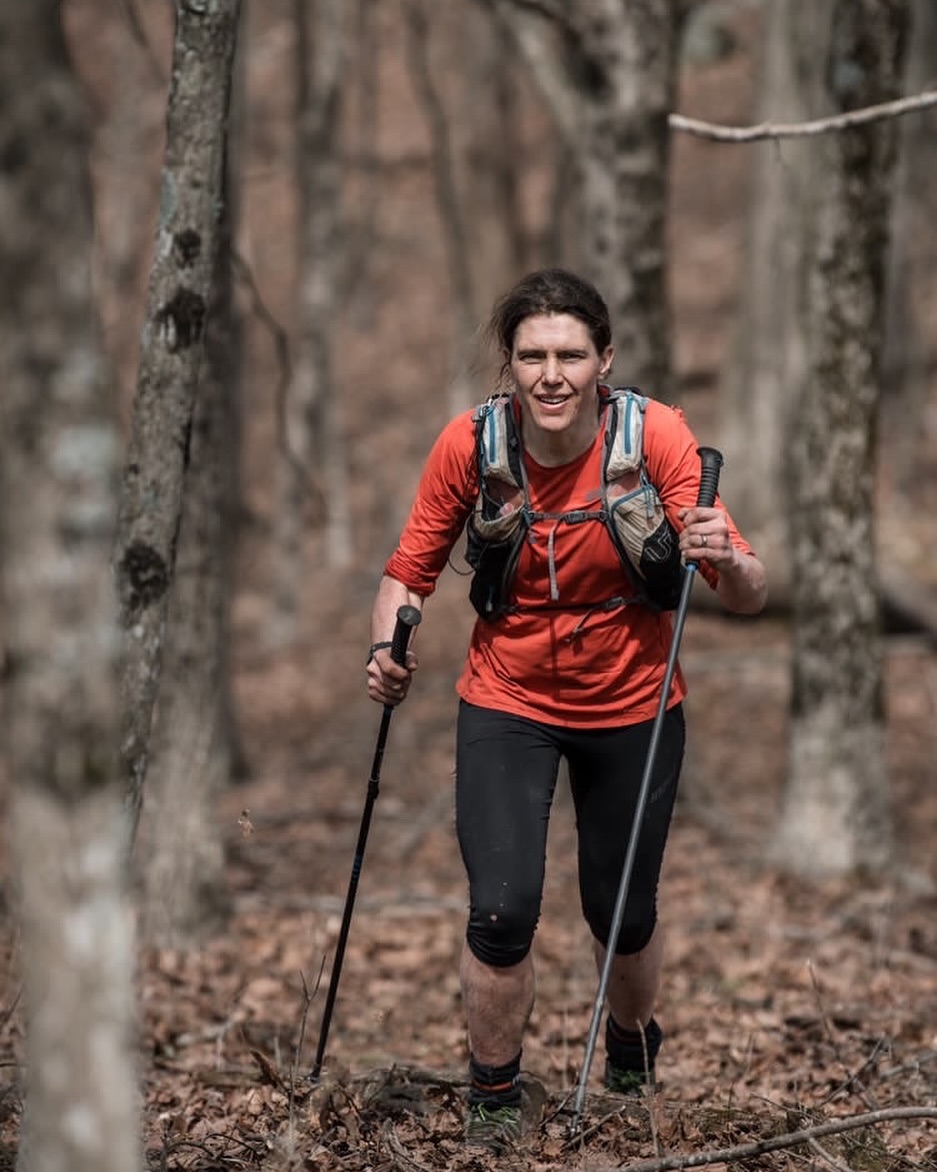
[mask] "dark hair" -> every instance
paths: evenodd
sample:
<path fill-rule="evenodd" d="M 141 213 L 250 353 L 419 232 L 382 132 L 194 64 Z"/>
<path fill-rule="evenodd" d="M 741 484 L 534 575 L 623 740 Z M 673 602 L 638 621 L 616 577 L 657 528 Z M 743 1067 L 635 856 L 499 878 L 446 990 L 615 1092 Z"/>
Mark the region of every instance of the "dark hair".
<path fill-rule="evenodd" d="M 611 342 L 611 327 L 607 305 L 597 289 L 587 281 L 566 270 L 556 268 L 536 271 L 527 275 L 497 301 L 488 324 L 488 336 L 507 355 L 511 354 L 516 333 L 522 321 L 531 316 L 542 314 L 569 314 L 579 319 L 587 326 L 596 349 L 601 354 Z"/>

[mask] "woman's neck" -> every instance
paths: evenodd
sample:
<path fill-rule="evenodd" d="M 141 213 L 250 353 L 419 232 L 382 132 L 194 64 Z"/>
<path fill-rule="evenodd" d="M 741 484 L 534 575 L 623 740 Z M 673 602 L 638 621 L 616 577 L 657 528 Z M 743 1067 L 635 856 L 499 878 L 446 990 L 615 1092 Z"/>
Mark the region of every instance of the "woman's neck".
<path fill-rule="evenodd" d="M 599 417 L 590 412 L 576 420 L 576 426 L 561 431 L 553 432 L 536 427 L 528 418 L 521 418 L 521 431 L 524 448 L 536 463 L 544 467 L 556 467 L 572 462 L 591 447 L 599 430 Z"/>

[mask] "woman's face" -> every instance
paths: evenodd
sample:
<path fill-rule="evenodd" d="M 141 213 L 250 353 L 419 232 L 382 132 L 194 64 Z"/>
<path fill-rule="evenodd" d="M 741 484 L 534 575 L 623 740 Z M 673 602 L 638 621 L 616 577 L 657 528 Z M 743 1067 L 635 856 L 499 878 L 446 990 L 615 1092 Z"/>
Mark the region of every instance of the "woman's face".
<path fill-rule="evenodd" d="M 614 351 L 611 345 L 599 354 L 586 324 L 571 314 L 543 314 L 525 318 L 516 330 L 510 364 L 524 418 L 542 432 L 557 434 L 571 432 L 591 437 L 597 424 L 597 384 L 609 371 Z"/>

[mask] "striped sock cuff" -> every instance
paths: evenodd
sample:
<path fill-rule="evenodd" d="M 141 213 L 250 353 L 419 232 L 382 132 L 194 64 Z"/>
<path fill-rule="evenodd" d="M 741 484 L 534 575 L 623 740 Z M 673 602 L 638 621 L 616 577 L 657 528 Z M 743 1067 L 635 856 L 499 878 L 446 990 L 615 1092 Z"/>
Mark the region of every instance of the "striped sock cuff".
<path fill-rule="evenodd" d="M 488 1103 L 500 1105 L 513 1105 L 521 1100 L 520 1073 L 521 1053 L 509 1063 L 499 1066 L 490 1066 L 477 1062 L 474 1057 L 470 1057 L 469 1066 L 470 1089 L 469 1094 L 470 1103 Z"/>

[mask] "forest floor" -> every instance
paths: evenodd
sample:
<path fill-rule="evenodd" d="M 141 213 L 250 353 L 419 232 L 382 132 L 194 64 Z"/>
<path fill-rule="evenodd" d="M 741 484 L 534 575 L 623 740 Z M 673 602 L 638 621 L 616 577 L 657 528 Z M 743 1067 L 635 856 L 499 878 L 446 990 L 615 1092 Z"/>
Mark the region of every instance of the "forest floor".
<path fill-rule="evenodd" d="M 681 658 L 689 682 L 687 763 L 661 885 L 660 910 L 669 943 L 658 1016 L 666 1035 L 653 1098 L 624 1101 L 601 1092 L 602 1053 L 596 1054 L 579 1134 L 567 1138 L 570 1098 L 579 1077 L 597 979 L 578 902 L 571 801 L 561 785 L 552 818 L 542 920 L 536 937 L 537 1000 L 524 1051 L 524 1069 L 546 1089 L 542 1121 L 517 1152 L 500 1160 L 461 1147 L 466 1048 L 457 976 L 467 897 L 452 824 L 454 687 L 469 629 L 465 579 L 446 573 L 417 636 L 421 665 L 410 697 L 391 724 L 322 1079 L 310 1083 L 329 975 L 366 795 L 381 711 L 365 695 L 363 661 L 380 553 L 340 583 L 319 567 L 306 584 L 306 642 L 276 651 L 264 642 L 266 539 L 256 524 L 246 534 L 234 621 L 234 679 L 249 777 L 222 795 L 217 812 L 226 837 L 231 916 L 225 930 L 193 951 L 151 950 L 140 956 L 140 1055 L 147 1162 L 153 1171 L 231 1172 L 241 1169 L 410 1172 L 496 1168 L 599 1170 L 658 1159 L 660 1170 L 720 1160 L 755 1168 L 820 1168 L 874 1172 L 937 1168 L 937 791 L 933 785 L 937 689 L 937 647 L 932 633 L 896 629 L 885 640 L 888 758 L 902 872 L 810 886 L 780 876 L 769 855 L 785 780 L 790 657 L 789 624 L 778 615 L 743 622 L 694 607 L 687 624 Z M 708 388 L 692 390 L 691 420 L 709 422 L 738 268 L 742 182 L 735 157 L 718 147 L 678 189 L 678 366 L 709 372 Z M 15 916 L 0 903 L 0 1172 L 12 1169 L 21 1104 L 18 1074 L 23 1057 Z M 751 68 L 739 55 L 699 76 L 686 111 L 744 122 Z M 262 260 L 290 242 L 265 186 L 251 250 L 265 286 Z M 422 344 L 410 367 L 388 363 L 386 394 L 406 386 L 435 350 Z M 403 432 L 424 409 L 401 391 L 397 399 Z M 252 484 L 268 475 L 269 454 L 261 449 L 247 469 Z M 408 206 L 404 222 L 417 249 L 428 234 Z M 268 38 L 266 96 L 282 63 Z M 398 324 L 360 359 L 365 376 Z M 417 283 L 428 303 L 435 297 L 421 253 Z M 268 369 L 254 382 L 267 390 L 277 376 Z M 769 1140 L 809 1129 L 799 1142 Z M 704 147 L 685 145 L 683 161 Z"/>
<path fill-rule="evenodd" d="M 148 1167 L 163 1170 L 301 1169 L 402 1172 L 493 1167 L 596 1169 L 713 1153 L 751 1168 L 937 1169 L 937 903 L 933 849 L 937 831 L 932 732 L 937 711 L 937 647 L 926 635 L 894 635 L 887 642 L 889 760 L 903 871 L 892 876 L 808 886 L 781 877 L 769 864 L 769 846 L 783 784 L 789 654 L 786 624 L 777 619 L 728 620 L 697 609 L 688 618 L 682 657 L 690 683 L 688 759 L 659 901 L 669 944 L 658 1016 L 666 1033 L 656 1095 L 646 1100 L 622 1100 L 602 1093 L 599 1046 L 576 1141 L 567 1138 L 570 1102 L 580 1071 L 597 980 L 577 899 L 571 802 L 561 786 L 551 827 L 543 914 L 535 945 L 539 993 L 524 1052 L 524 1069 L 546 1089 L 541 1125 L 509 1159 L 466 1150 L 460 1145 L 466 1054 L 457 975 L 466 901 L 452 818 L 452 686 L 458 667 L 455 635 L 465 627 L 464 582 L 450 574 L 431 603 L 419 637 L 420 668 L 410 697 L 392 720 L 321 1081 L 310 1082 L 328 979 L 370 774 L 381 710 L 365 698 L 361 650 L 368 582 L 327 604 L 316 645 L 273 654 L 252 638 L 251 603 L 241 604 L 237 689 L 252 776 L 222 796 L 218 813 L 227 838 L 231 917 L 225 931 L 193 951 L 153 950 L 140 957 L 141 1061 Z M 11 1168 L 20 1104 L 16 1070 L 23 1056 L 14 921 L 4 913 L 0 1035 L 4 1089 L 0 1168 Z M 868 1115 L 877 1122 L 800 1142 L 758 1155 L 768 1139 Z"/>
<path fill-rule="evenodd" d="M 937 1168 L 937 903 L 933 851 L 937 829 L 932 730 L 937 709 L 937 649 L 927 637 L 904 634 L 888 640 L 889 754 L 904 871 L 892 877 L 808 886 L 781 878 L 767 860 L 783 782 L 789 659 L 785 624 L 777 620 L 729 621 L 701 611 L 690 615 L 684 641 L 690 751 L 660 894 L 669 947 L 659 1015 L 666 1034 L 654 1098 L 634 1103 L 601 1092 L 602 1054 L 596 1054 L 578 1140 L 567 1140 L 570 1101 L 581 1067 L 597 979 L 578 905 L 571 803 L 561 788 L 552 820 L 543 915 L 535 946 L 539 994 L 524 1053 L 524 1069 L 547 1090 L 543 1122 L 508 1163 L 521 1168 L 612 1168 L 643 1159 L 736 1148 L 828 1122 L 882 1111 L 883 1122 L 742 1160 L 747 1167 Z M 358 608 L 338 599 L 322 629 L 333 633 L 313 649 L 272 659 L 244 651 L 237 678 L 255 776 L 222 800 L 235 912 L 226 933 L 197 952 L 152 954 L 142 970 L 148 1142 L 154 1169 L 480 1169 L 500 1162 L 460 1147 L 466 1054 L 457 976 L 466 898 L 452 821 L 452 684 L 459 662 L 439 633 L 464 625 L 463 582 L 451 577 L 431 604 L 420 640 L 421 664 L 410 699 L 392 720 L 321 1083 L 310 1084 L 328 976 L 354 854 L 380 713 L 363 695 Z M 921 1118 L 886 1119 L 894 1108 L 922 1110 Z"/>

